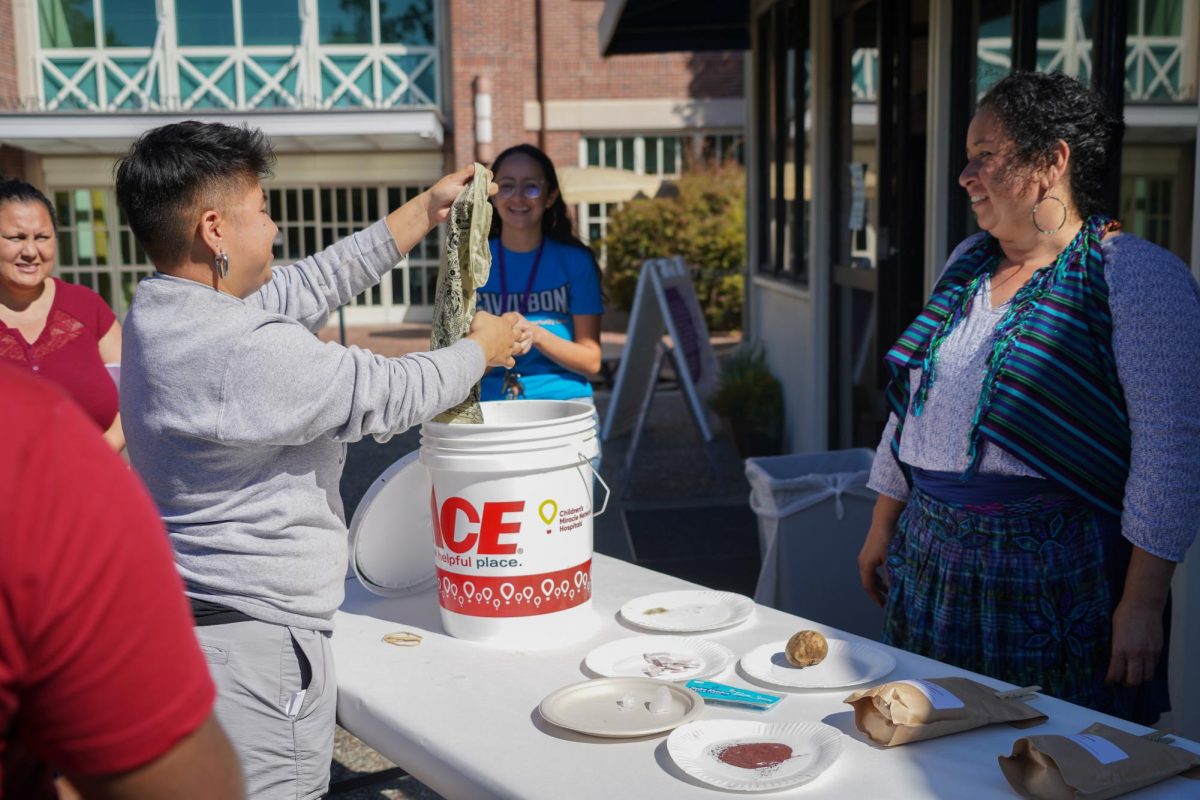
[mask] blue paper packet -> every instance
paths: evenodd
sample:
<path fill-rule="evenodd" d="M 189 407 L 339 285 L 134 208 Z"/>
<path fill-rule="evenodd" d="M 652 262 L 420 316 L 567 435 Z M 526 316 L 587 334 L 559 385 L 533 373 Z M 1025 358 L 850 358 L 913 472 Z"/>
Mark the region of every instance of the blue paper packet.
<path fill-rule="evenodd" d="M 733 704 L 744 707 L 765 710 L 772 708 L 782 700 L 783 696 L 758 692 L 718 682 L 699 680 L 691 680 L 686 683 L 687 687 L 693 690 L 707 702 L 713 702 Z"/>

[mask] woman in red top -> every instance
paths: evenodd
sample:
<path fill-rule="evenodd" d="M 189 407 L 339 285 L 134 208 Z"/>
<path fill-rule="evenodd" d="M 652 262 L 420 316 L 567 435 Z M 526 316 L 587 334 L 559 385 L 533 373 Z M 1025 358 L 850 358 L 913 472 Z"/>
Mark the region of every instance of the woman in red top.
<path fill-rule="evenodd" d="M 0 361 L 14 363 L 59 384 L 86 412 L 104 433 L 104 438 L 115 451 L 123 450 L 125 443 L 119 417 L 117 387 L 104 364 L 120 363 L 121 331 L 109 306 L 91 290 L 51 277 L 57 254 L 56 221 L 52 204 L 39 190 L 21 180 L 4 180 L 0 182 Z"/>

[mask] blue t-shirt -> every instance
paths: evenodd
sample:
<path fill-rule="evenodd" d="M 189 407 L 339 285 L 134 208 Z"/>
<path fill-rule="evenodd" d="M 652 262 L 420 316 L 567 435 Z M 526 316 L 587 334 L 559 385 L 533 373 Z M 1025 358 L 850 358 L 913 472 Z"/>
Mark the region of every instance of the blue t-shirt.
<path fill-rule="evenodd" d="M 490 239 L 492 265 L 488 281 L 477 293 L 477 308 L 499 315 L 508 311 L 520 311 L 527 318 L 563 338 L 574 339 L 573 315 L 602 314 L 603 308 L 599 279 L 592 254 L 583 248 L 545 239 L 543 252 L 531 286 L 529 280 L 537 251 L 522 252 L 504 251 L 506 285 L 502 287 L 499 260 L 499 238 Z M 566 370 L 534 348 L 527 354 L 517 359 L 515 370 L 519 375 L 527 399 L 569 399 L 592 396 L 590 382 L 582 375 Z M 481 387 L 482 400 L 502 400 L 504 368 L 494 368 L 484 375 Z"/>

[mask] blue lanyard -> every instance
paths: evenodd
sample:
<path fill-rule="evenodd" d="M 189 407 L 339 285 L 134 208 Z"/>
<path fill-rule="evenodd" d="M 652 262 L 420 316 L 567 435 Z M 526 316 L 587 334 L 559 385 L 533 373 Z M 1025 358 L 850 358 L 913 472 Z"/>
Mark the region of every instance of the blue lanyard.
<path fill-rule="evenodd" d="M 521 314 L 525 315 L 534 281 L 539 267 L 545 243 L 544 235 L 537 249 L 531 267 L 524 294 L 520 301 L 517 309 Z M 500 277 L 500 310 L 502 314 L 507 311 L 507 298 L 508 294 L 507 287 L 505 259 L 505 248 L 501 242 L 497 241 L 498 258 L 497 258 Z"/>

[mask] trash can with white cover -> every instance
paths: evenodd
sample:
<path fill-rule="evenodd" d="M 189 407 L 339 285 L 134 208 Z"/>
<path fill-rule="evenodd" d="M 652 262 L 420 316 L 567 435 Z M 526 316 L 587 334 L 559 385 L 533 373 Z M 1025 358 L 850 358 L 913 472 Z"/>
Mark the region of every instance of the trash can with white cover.
<path fill-rule="evenodd" d="M 869 527 L 877 494 L 866 486 L 875 453 L 868 448 L 748 458 L 745 469 L 751 489 L 749 506 L 757 513 L 762 566 L 755 594 L 757 602 L 876 640 L 882 633 L 882 612 L 865 593 L 858 577 L 857 557 Z"/>

